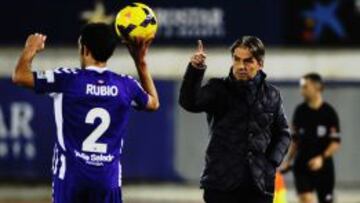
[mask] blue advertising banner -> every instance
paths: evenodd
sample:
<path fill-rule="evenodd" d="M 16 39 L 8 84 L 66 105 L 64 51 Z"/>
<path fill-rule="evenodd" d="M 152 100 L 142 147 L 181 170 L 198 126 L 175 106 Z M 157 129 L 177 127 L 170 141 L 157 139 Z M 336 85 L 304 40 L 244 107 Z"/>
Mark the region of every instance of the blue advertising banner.
<path fill-rule="evenodd" d="M 203 39 L 208 44 L 220 45 L 228 44 L 243 35 L 255 35 L 261 38 L 268 45 L 338 45 L 342 46 L 359 45 L 360 21 L 360 8 L 358 0 L 307 0 L 299 1 L 277 0 L 229 0 L 225 1 L 213 0 L 195 0 L 191 1 L 165 0 L 152 1 L 148 0 L 140 0 L 152 8 L 156 12 L 159 24 L 159 28 L 155 44 L 169 44 L 182 45 L 193 44 L 196 39 Z M 49 44 L 61 45 L 76 44 L 80 28 L 88 22 L 101 21 L 111 24 L 114 20 L 117 12 L 126 5 L 139 1 L 123 0 L 69 0 L 55 1 L 41 0 L 25 1 L 16 0 L 2 2 L 0 9 L 0 19 L 7 19 L 2 21 L 2 32 L 0 32 L 0 43 L 4 44 L 23 43 L 28 34 L 34 32 L 42 32 L 48 35 Z"/>
<path fill-rule="evenodd" d="M 208 44 L 216 44 L 229 43 L 243 35 L 256 35 L 263 39 L 267 44 L 279 44 L 282 42 L 281 27 L 281 10 L 282 0 L 252 0 L 230 1 L 206 0 L 189 1 L 167 0 L 152 1 L 148 0 L 141 0 L 156 11 L 159 23 L 159 29 L 155 43 L 158 44 L 193 44 L 194 40 L 201 39 L 205 40 Z M 2 32 L 0 32 L 0 43 L 22 43 L 28 34 L 34 32 L 42 32 L 48 35 L 48 40 L 49 44 L 76 44 L 78 36 L 79 30 L 81 26 L 90 21 L 103 21 L 108 23 L 112 23 L 117 12 L 124 6 L 135 1 L 126 0 L 122 1 L 116 0 L 71 0 L 53 1 L 43 0 L 23 1 L 16 0 L 12 1 L 3 1 L 0 10 L 0 17 L 7 20 L 2 21 Z"/>
<path fill-rule="evenodd" d="M 358 37 L 360 33 L 360 5 L 358 0 L 303 0 L 301 1 L 286 1 L 285 4 L 286 10 L 284 10 L 284 30 L 284 35 L 288 44 L 297 45 L 302 45 L 317 46 L 322 45 L 349 46 L 360 45 L 360 38 Z"/>
<path fill-rule="evenodd" d="M 1 79 L 0 82 L 0 167 L 0 178 L 11 180 L 15 179 L 20 180 L 32 180 L 43 179 L 50 176 L 51 172 L 51 163 L 52 151 L 55 135 L 55 124 L 52 112 L 52 102 L 49 97 L 37 95 L 31 91 L 13 85 L 9 79 Z"/>
<path fill-rule="evenodd" d="M 128 134 L 126 138 L 125 137 L 123 160 L 123 171 L 125 179 L 140 180 L 158 180 L 163 181 L 176 180 L 180 179 L 174 168 L 175 166 L 174 160 L 175 146 L 175 105 L 178 105 L 176 94 L 176 81 L 164 80 L 156 81 L 156 85 L 159 95 L 161 106 L 158 111 L 153 113 L 145 112 L 137 112 L 133 113 L 130 119 Z"/>
<path fill-rule="evenodd" d="M 54 142 L 56 130 L 55 123 L 53 116 L 53 107 L 51 98 L 44 95 L 36 95 L 31 90 L 27 90 L 16 86 L 11 83 L 10 79 L 4 78 L 0 80 L 0 179 L 5 180 L 29 181 L 33 180 L 37 181 L 50 180 L 51 172 L 51 167 L 52 149 Z M 174 154 L 173 150 L 174 134 L 174 105 L 176 105 L 174 93 L 175 83 L 171 81 L 157 81 L 156 83 L 160 95 L 163 101 L 161 109 L 155 113 L 139 112 L 132 113 L 127 135 L 125 139 L 124 154 L 122 159 L 123 163 L 124 178 L 134 180 L 134 179 L 149 180 L 176 180 L 178 177 L 174 169 Z"/>

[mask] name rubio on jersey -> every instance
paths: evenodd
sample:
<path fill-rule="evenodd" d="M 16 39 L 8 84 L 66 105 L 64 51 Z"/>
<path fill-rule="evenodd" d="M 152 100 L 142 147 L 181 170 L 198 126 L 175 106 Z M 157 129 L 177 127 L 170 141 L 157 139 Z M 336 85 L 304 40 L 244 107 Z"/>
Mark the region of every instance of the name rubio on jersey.
<path fill-rule="evenodd" d="M 117 96 L 119 91 L 118 92 L 118 88 L 114 85 L 108 86 L 110 85 L 99 85 L 87 84 L 86 87 L 86 93 L 87 95 L 100 96 Z"/>

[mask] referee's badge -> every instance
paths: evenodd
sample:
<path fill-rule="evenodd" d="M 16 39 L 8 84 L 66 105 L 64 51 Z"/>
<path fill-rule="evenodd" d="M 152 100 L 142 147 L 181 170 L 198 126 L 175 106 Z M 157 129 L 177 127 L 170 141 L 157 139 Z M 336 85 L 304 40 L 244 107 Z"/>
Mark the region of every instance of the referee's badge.
<path fill-rule="evenodd" d="M 299 134 L 304 134 L 305 133 L 305 129 L 304 128 L 300 128 L 299 130 Z"/>
<path fill-rule="evenodd" d="M 322 125 L 319 125 L 317 128 L 317 133 L 318 137 L 324 137 L 326 135 L 327 131 L 326 127 Z"/>

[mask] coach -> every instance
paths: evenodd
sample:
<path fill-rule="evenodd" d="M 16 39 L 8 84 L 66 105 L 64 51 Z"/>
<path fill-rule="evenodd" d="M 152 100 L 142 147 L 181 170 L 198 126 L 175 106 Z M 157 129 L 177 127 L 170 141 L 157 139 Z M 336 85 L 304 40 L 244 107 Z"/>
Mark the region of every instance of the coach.
<path fill-rule="evenodd" d="M 210 79 L 208 83 L 202 86 L 202 82 L 206 68 L 205 61 L 206 57 L 201 40 L 198 43 L 198 47 L 189 64 L 182 83 L 179 102 L 184 109 L 193 113 L 206 112 L 210 135 L 210 140 L 206 151 L 205 166 L 201 180 L 201 186 L 204 190 L 204 199 L 206 203 L 271 203 L 273 199 L 274 183 L 275 172 L 286 153 L 291 140 L 290 134 L 286 118 L 283 111 L 282 102 L 279 91 L 266 81 L 266 75 L 262 70 L 265 52 L 265 48 L 260 39 L 252 36 L 245 36 L 233 44 L 231 48 L 232 60 L 232 66 L 228 77 Z"/>

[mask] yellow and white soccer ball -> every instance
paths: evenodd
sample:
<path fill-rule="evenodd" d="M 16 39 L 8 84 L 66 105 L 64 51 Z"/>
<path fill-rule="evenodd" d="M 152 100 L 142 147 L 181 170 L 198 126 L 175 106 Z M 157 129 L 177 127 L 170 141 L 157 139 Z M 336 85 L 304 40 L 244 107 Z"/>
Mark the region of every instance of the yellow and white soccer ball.
<path fill-rule="evenodd" d="M 137 38 L 150 39 L 154 38 L 158 27 L 157 19 L 155 14 L 153 10 L 145 4 L 139 3 L 133 3 L 120 10 L 116 17 L 115 24 L 115 29 L 118 36 L 125 40 L 132 40 L 136 37 Z"/>

